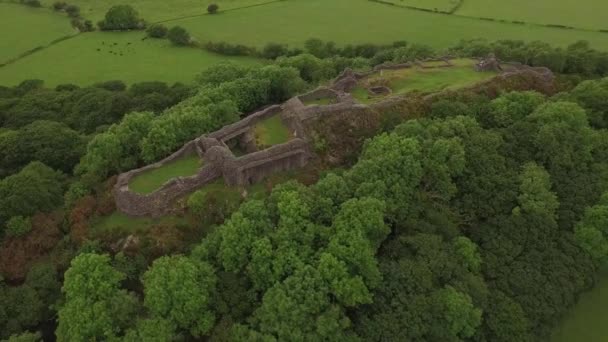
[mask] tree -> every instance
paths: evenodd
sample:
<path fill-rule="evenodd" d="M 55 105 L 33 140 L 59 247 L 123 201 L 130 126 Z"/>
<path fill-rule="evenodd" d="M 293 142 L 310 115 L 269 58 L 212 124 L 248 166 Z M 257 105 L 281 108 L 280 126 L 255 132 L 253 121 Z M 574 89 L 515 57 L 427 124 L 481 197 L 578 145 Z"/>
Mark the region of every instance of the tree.
<path fill-rule="evenodd" d="M 183 27 L 179 26 L 173 26 L 168 32 L 167 38 L 175 45 L 180 46 L 185 46 L 190 45 L 191 41 L 191 39 L 190 35 Z"/>
<path fill-rule="evenodd" d="M 173 256 L 158 258 L 143 276 L 144 292 L 145 296 L 144 305 L 154 317 L 166 320 L 177 327 L 189 330 L 193 336 L 201 336 L 209 332 L 213 325 L 215 317 L 209 306 L 211 298 L 215 291 L 216 279 L 213 267 L 205 263 L 195 261 L 183 256 Z"/>
<path fill-rule="evenodd" d="M 454 289 L 453 287 L 448 286 L 432 294 L 431 298 L 433 314 L 435 318 L 432 324 L 434 328 L 431 331 L 431 335 L 439 340 L 449 341 L 450 340 L 455 341 L 468 338 L 474 335 L 481 322 L 482 311 L 474 306 L 470 297 Z"/>
<path fill-rule="evenodd" d="M 65 6 L 65 10 L 68 15 L 73 18 L 78 18 L 80 15 L 80 8 L 77 6 L 72 4 Z"/>
<path fill-rule="evenodd" d="M 575 237 L 579 245 L 590 255 L 595 259 L 603 262 L 608 256 L 608 194 L 604 194 L 604 195 L 598 204 L 587 209 L 582 219 L 575 227 Z"/>
<path fill-rule="evenodd" d="M 31 219 L 20 216 L 13 216 L 6 224 L 6 228 L 5 232 L 7 236 L 16 237 L 22 236 L 30 232 L 31 228 Z"/>
<path fill-rule="evenodd" d="M 145 25 L 143 21 L 139 18 L 139 14 L 131 5 L 115 5 L 109 9 L 105 16 L 105 19 L 99 22 L 98 25 L 101 30 L 123 30 L 142 29 Z"/>
<path fill-rule="evenodd" d="M 64 283 L 62 290 L 65 296 L 65 303 L 59 308 L 58 319 L 58 326 L 56 332 L 58 341 L 91 340 L 112 339 L 117 337 L 124 328 L 132 325 L 133 314 L 137 311 L 137 301 L 134 296 L 119 288 L 120 283 L 126 276 L 112 268 L 109 256 L 85 253 L 78 256 L 72 260 L 70 268 L 66 271 Z"/>
<path fill-rule="evenodd" d="M 218 4 L 212 3 L 207 8 L 208 13 L 211 14 L 216 14 L 218 12 L 219 8 Z"/>
<path fill-rule="evenodd" d="M 61 205 L 63 194 L 63 186 L 64 176 L 60 173 L 51 169 L 40 162 L 32 162 L 25 167 L 18 173 L 0 180 L 0 223 L 3 223 L 10 218 L 16 216 L 22 216 L 26 217 L 31 216 L 39 211 L 48 211 Z"/>
<path fill-rule="evenodd" d="M 168 35 L 168 31 L 167 27 L 161 24 L 154 24 L 150 26 L 149 26 L 146 32 L 149 37 L 156 38 L 164 38 Z"/>
<path fill-rule="evenodd" d="M 175 328 L 171 322 L 161 319 L 144 319 L 138 321 L 136 327 L 128 330 L 124 338 L 124 342 L 138 342 L 142 341 L 159 342 L 172 341 L 175 337 Z"/>

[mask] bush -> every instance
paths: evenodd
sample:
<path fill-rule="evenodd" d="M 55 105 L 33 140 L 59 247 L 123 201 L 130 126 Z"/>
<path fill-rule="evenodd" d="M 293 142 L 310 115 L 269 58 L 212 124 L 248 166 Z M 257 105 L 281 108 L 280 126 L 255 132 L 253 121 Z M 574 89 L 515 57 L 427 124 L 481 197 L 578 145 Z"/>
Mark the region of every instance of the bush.
<path fill-rule="evenodd" d="M 140 19 L 137 11 L 131 5 L 118 5 L 110 8 L 106 14 L 105 19 L 99 22 L 98 25 L 101 30 L 122 30 L 143 29 L 145 26 L 144 20 Z"/>
<path fill-rule="evenodd" d="M 287 46 L 285 45 L 280 44 L 276 43 L 268 43 L 263 49 L 261 53 L 261 57 L 269 59 L 275 59 L 279 57 L 288 55 L 289 51 Z"/>
<path fill-rule="evenodd" d="M 117 80 L 110 80 L 112 81 L 107 81 L 94 84 L 93 87 L 104 89 L 109 91 L 120 92 L 126 90 L 126 85 L 123 81 Z"/>
<path fill-rule="evenodd" d="M 191 42 L 191 38 L 189 33 L 182 27 L 178 26 L 173 26 L 168 32 L 168 38 L 174 45 L 181 46 L 185 46 L 190 44 Z"/>
<path fill-rule="evenodd" d="M 216 14 L 218 12 L 219 8 L 218 4 L 212 3 L 207 8 L 208 13 L 211 14 Z"/>
<path fill-rule="evenodd" d="M 23 0 L 22 3 L 28 6 L 33 7 L 41 7 L 41 4 L 39 0 Z"/>
<path fill-rule="evenodd" d="M 62 1 L 55 1 L 52 6 L 54 10 L 58 11 L 65 10 L 68 5 L 66 2 Z"/>
<path fill-rule="evenodd" d="M 215 43 L 213 42 L 209 42 L 205 44 L 205 49 L 209 51 L 225 55 L 232 56 L 252 56 L 257 54 L 256 48 L 243 45 L 239 44 L 234 45 L 229 43 L 223 42 L 219 42 Z"/>
<path fill-rule="evenodd" d="M 10 219 L 7 223 L 5 232 L 7 236 L 14 237 L 18 237 L 26 235 L 30 231 L 32 227 L 30 218 L 28 218 L 21 216 L 15 216 Z"/>
<path fill-rule="evenodd" d="M 78 6 L 74 5 L 67 5 L 65 8 L 66 13 L 71 17 L 74 18 L 76 18 L 80 16 L 80 9 Z"/>
<path fill-rule="evenodd" d="M 154 38 L 165 38 L 167 35 L 168 31 L 167 27 L 161 24 L 154 24 L 149 27 L 146 32 L 149 37 Z"/>

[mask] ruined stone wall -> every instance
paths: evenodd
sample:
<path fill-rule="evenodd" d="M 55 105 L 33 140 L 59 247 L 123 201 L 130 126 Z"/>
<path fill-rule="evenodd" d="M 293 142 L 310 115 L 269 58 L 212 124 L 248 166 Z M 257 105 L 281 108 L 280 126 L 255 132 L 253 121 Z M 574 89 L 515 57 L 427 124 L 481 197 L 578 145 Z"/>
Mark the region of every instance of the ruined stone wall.
<path fill-rule="evenodd" d="M 158 217 L 170 212 L 173 203 L 178 199 L 222 177 L 227 185 L 244 186 L 252 184 L 278 172 L 304 167 L 313 156 L 311 149 L 311 134 L 320 132 L 333 137 L 328 143 L 330 148 L 335 145 L 335 151 L 347 151 L 330 157 L 338 163 L 354 158 L 356 148 L 361 146 L 365 139 L 379 130 L 382 113 L 406 110 L 412 112 L 429 105 L 440 98 L 450 96 L 455 90 L 448 90 L 421 97 L 393 96 L 369 105 L 356 103 L 348 91 L 357 86 L 359 80 L 383 69 L 397 69 L 412 66 L 408 63 L 381 66 L 368 73 L 358 73 L 348 69 L 335 79 L 330 88 L 318 88 L 311 92 L 293 98 L 281 105 L 271 106 L 217 131 L 190 141 L 170 156 L 159 162 L 120 175 L 114 190 L 117 208 L 128 215 Z M 485 93 L 492 98 L 505 90 L 534 90 L 551 93 L 554 77 L 552 72 L 545 68 L 536 68 L 520 65 L 510 65 L 505 72 L 491 79 L 457 91 Z M 195 176 L 175 178 L 169 181 L 156 191 L 146 195 L 134 193 L 128 187 L 130 180 L 141 173 L 163 166 L 179 158 L 195 153 L 205 161 Z M 281 119 L 294 136 L 288 142 L 236 158 L 225 142 L 235 138 L 244 139 L 246 144 L 252 141 L 251 132 L 256 123 L 274 115 L 281 115 Z M 315 100 L 329 96 L 336 97 L 337 103 L 326 105 L 304 105 L 303 101 Z"/>

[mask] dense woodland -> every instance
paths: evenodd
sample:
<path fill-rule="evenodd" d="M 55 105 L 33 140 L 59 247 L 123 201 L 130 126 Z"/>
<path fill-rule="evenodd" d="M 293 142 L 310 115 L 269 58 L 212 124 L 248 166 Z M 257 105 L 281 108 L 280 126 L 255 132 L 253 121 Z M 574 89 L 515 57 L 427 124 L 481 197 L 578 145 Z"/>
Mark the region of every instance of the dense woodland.
<path fill-rule="evenodd" d="M 383 62 L 399 62 L 438 54 L 428 47 L 398 43 L 392 46 L 336 48 L 332 43 L 308 42 L 307 51 L 293 56 L 278 55 L 274 62 L 257 68 L 223 64 L 200 73 L 192 86 L 151 82 L 130 85 L 115 80 L 82 89 L 70 84 L 47 90 L 42 81 L 31 80 L 14 87 L 0 89 L 0 339 L 34 341 L 55 335 L 59 341 L 123 340 L 128 341 L 212 340 L 217 341 L 403 340 L 412 341 L 535 341 L 547 339 L 552 328 L 585 290 L 590 289 L 608 251 L 608 79 L 602 79 L 608 70 L 608 57 L 581 42 L 561 50 L 539 43 L 468 41 L 449 51 L 462 57 L 493 52 L 503 59 L 548 66 L 560 74 L 556 93 L 506 92 L 495 98 L 462 91 L 440 98 L 410 121 L 396 111 L 377 118 L 378 133 L 348 151 L 358 157 L 330 167 L 320 162 L 318 180 L 305 185 L 294 180 L 277 185 L 265 196 L 244 201 L 239 196 L 227 202 L 203 196 L 191 196 L 189 212 L 196 224 L 150 226 L 137 249 L 113 249 L 121 234 L 92 232 L 93 219 L 114 212 L 111 190 L 115 174 L 161 159 L 192 138 L 217 129 L 262 106 L 280 102 L 332 78 L 346 67 L 364 69 Z M 331 147 L 319 143 L 319 156 L 331 153 Z"/>

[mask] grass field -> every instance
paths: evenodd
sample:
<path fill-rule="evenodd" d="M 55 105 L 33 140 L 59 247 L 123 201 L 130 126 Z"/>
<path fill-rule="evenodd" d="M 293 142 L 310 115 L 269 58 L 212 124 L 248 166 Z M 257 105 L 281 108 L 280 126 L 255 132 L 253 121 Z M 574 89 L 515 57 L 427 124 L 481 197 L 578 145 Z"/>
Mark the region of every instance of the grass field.
<path fill-rule="evenodd" d="M 386 86 L 390 88 L 394 94 L 401 94 L 413 91 L 426 92 L 434 92 L 446 89 L 452 89 L 464 87 L 495 76 L 495 73 L 489 72 L 476 72 L 473 67 L 475 61 L 468 59 L 460 59 L 452 61 L 455 66 L 448 68 L 440 68 L 426 69 L 415 67 L 409 69 L 393 70 L 386 70 L 380 73 L 375 74 L 363 80 L 360 85 L 352 91 L 352 94 L 359 102 L 366 103 L 374 102 L 382 97 L 374 97 L 369 95 L 366 88 L 372 86 Z"/>
<path fill-rule="evenodd" d="M 2 32 L 0 39 L 0 63 L 5 62 L 20 55 L 25 52 L 40 46 L 44 46 L 59 38 L 76 33 L 67 17 L 54 13 L 47 9 L 26 7 L 18 4 L 0 3 L 0 32 Z"/>
<path fill-rule="evenodd" d="M 396 5 L 403 6 L 408 6 L 425 9 L 443 11 L 447 12 L 456 7 L 461 0 L 389 0 L 386 2 L 390 2 Z"/>
<path fill-rule="evenodd" d="M 230 60 L 245 64 L 259 63 L 257 59 L 242 57 L 229 57 L 217 55 L 200 49 L 173 47 L 167 40 L 143 39 L 145 33 L 139 32 L 110 33 L 96 32 L 81 35 L 59 43 L 16 62 L 0 68 L 0 85 L 15 85 L 26 79 L 43 79 L 48 87 L 64 83 L 72 83 L 80 85 L 89 85 L 99 81 L 120 80 L 130 83 L 142 81 L 191 82 L 199 72 L 210 66 L 226 60 Z"/>
<path fill-rule="evenodd" d="M 148 171 L 133 178 L 128 187 L 135 192 L 145 194 L 152 193 L 172 178 L 190 176 L 194 175 L 201 166 L 201 160 L 196 154 L 178 159 L 162 167 Z"/>
<path fill-rule="evenodd" d="M 606 323 L 606 309 L 608 306 L 608 270 L 604 270 L 598 283 L 590 292 L 583 294 L 577 304 L 566 316 L 560 324 L 554 331 L 550 342 L 574 342 L 578 341 L 595 342 L 608 341 L 608 326 Z"/>
<path fill-rule="evenodd" d="M 115 5 L 129 4 L 137 10 L 142 18 L 148 22 L 155 22 L 178 18 L 186 16 L 201 15 L 207 13 L 207 6 L 211 3 L 215 3 L 219 5 L 221 10 L 231 9 L 263 3 L 271 0 L 172 0 L 168 1 L 154 0 L 133 0 L 126 2 L 122 0 L 71 0 L 67 3 L 76 5 L 80 7 L 82 16 L 95 22 L 103 19 L 108 9 Z M 43 5 L 50 7 L 57 0 L 42 0 Z"/>
<path fill-rule="evenodd" d="M 606 13 L 608 13 L 608 1 L 602 0 L 580 0 L 576 1 L 564 0 L 511 0 L 507 1 L 501 0 L 464 0 L 463 4 L 456 13 L 457 14 L 480 17 L 503 19 L 511 21 L 515 20 L 543 24 L 558 24 L 576 27 L 592 29 L 608 29 L 608 20 L 606 20 Z"/>
<path fill-rule="evenodd" d="M 263 120 L 256 124 L 254 128 L 254 133 L 257 144 L 259 148 L 269 147 L 287 142 L 291 138 L 291 134 L 288 128 L 283 123 L 279 115 L 275 115 L 271 117 Z"/>
<path fill-rule="evenodd" d="M 224 41 L 260 47 L 269 42 L 285 43 L 294 46 L 300 46 L 311 37 L 334 41 L 339 44 L 358 43 L 387 43 L 399 40 L 427 44 L 436 48 L 444 48 L 452 46 L 461 39 L 471 38 L 540 40 L 556 45 L 565 46 L 581 39 L 588 40 L 595 48 L 608 50 L 608 33 L 581 31 L 495 22 L 449 15 L 430 13 L 372 2 L 365 0 L 287 0 L 261 6 L 210 16 L 173 21 L 170 23 L 184 26 L 201 41 Z"/>

